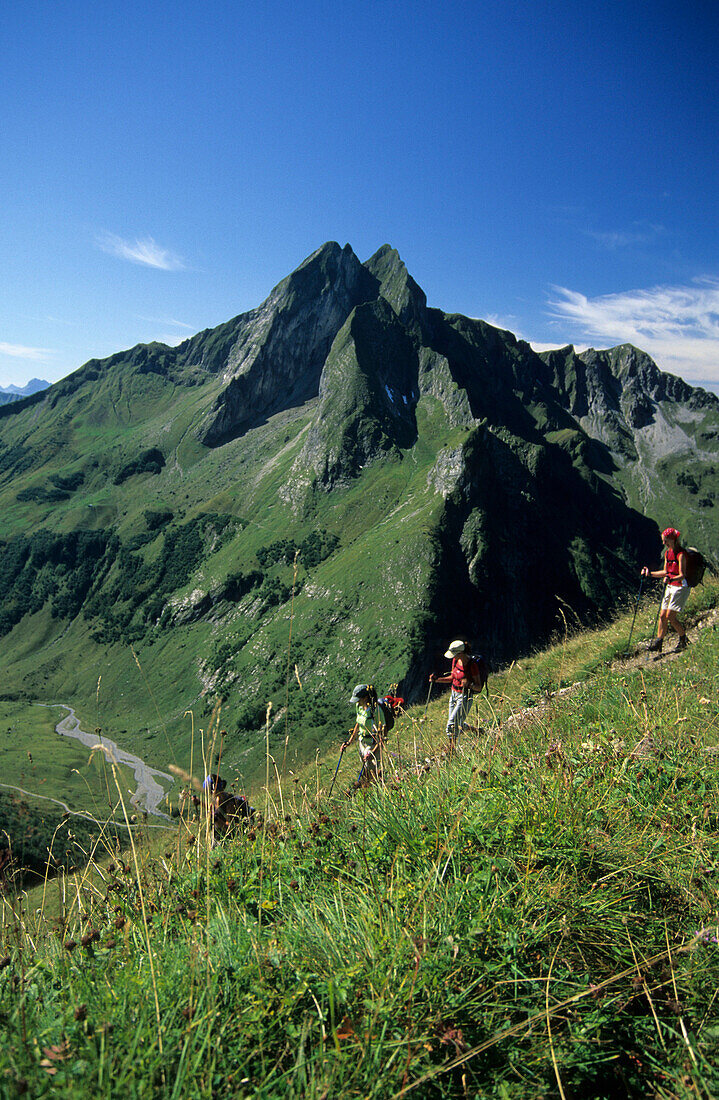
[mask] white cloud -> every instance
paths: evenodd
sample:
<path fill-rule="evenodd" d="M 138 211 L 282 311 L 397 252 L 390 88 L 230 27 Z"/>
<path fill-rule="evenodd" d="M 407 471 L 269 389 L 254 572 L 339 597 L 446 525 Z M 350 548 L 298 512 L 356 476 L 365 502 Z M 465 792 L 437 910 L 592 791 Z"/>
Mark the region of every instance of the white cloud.
<path fill-rule="evenodd" d="M 119 258 L 125 259 L 134 263 L 163 270 L 181 270 L 186 266 L 180 257 L 159 245 L 150 237 L 133 241 L 127 241 L 113 234 L 108 233 L 97 237 L 97 244 L 104 251 Z"/>
<path fill-rule="evenodd" d="M 175 347 L 182 343 L 189 338 L 186 334 L 166 333 L 157 337 L 157 341 L 171 347 Z"/>
<path fill-rule="evenodd" d="M 559 350 L 566 347 L 567 343 L 563 344 L 539 342 L 531 339 L 529 342 L 533 350 L 536 352 L 550 351 Z M 581 352 L 587 350 L 587 346 L 576 345 L 573 345 L 576 352 Z"/>
<path fill-rule="evenodd" d="M 154 324 L 158 324 L 164 326 L 172 326 L 194 332 L 194 326 L 169 317 L 165 318 L 161 318 L 140 316 L 140 320 Z"/>
<path fill-rule="evenodd" d="M 628 230 L 604 231 L 585 230 L 586 234 L 603 247 L 610 250 L 614 250 L 648 244 L 665 235 L 666 231 L 663 226 L 649 223 L 634 223 L 634 227 Z"/>
<path fill-rule="evenodd" d="M 163 318 L 144 316 L 139 316 L 140 320 L 153 326 L 154 332 L 151 339 L 172 347 L 177 346 L 186 340 L 197 331 L 197 327 L 170 317 Z M 171 331 L 173 328 L 180 331 Z"/>
<path fill-rule="evenodd" d="M 517 331 L 515 315 L 509 314 L 502 316 L 495 314 L 488 314 L 481 319 L 496 328 L 512 332 L 515 335 Z"/>
<path fill-rule="evenodd" d="M 14 358 L 41 362 L 46 360 L 53 355 L 52 350 L 48 349 L 12 344 L 0 341 L 0 354 Z"/>
<path fill-rule="evenodd" d="M 604 344 L 631 343 L 649 353 L 662 369 L 679 375 L 692 383 L 716 385 L 719 381 L 719 279 L 703 278 L 688 286 L 660 286 L 591 298 L 564 287 L 553 287 L 555 297 L 549 304 L 553 316 L 569 323 L 567 341 L 600 341 Z"/>

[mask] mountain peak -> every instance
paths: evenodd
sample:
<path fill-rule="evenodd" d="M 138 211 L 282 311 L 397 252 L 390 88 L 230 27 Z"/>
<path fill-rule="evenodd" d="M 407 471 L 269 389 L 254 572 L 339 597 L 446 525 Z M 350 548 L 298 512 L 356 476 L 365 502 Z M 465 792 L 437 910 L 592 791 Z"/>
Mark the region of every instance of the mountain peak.
<path fill-rule="evenodd" d="M 379 281 L 362 265 L 350 246 L 331 241 L 325 243 L 276 286 L 262 305 L 242 318 L 235 341 L 227 356 L 224 372 L 228 385 L 218 397 L 215 407 L 203 426 L 200 437 L 206 445 L 215 446 L 233 438 L 277 412 L 317 396 L 321 372 L 332 342 L 353 309 L 362 302 L 377 298 Z"/>
<path fill-rule="evenodd" d="M 7 387 L 0 387 L 0 393 L 9 394 L 20 396 L 27 396 L 43 390 L 49 387 L 50 383 L 44 380 L 33 378 L 23 387 L 19 387 L 13 384 Z"/>
<path fill-rule="evenodd" d="M 363 266 L 377 279 L 380 285 L 379 292 L 391 306 L 401 322 L 410 328 L 421 329 L 425 317 L 426 305 L 426 295 L 409 273 L 397 250 L 384 243 Z"/>

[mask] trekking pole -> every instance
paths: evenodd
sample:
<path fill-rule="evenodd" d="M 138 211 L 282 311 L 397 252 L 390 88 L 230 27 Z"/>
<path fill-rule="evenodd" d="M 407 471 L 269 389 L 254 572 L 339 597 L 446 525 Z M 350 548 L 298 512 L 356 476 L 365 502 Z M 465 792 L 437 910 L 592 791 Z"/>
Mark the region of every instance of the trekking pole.
<path fill-rule="evenodd" d="M 342 759 L 344 751 L 347 746 L 347 742 L 343 742 L 340 752 L 340 756 L 338 762 L 328 794 L 328 797 L 331 797 L 332 792 L 334 785 L 338 772 Z"/>
<path fill-rule="evenodd" d="M 432 691 L 434 681 L 430 679 L 429 684 L 429 689 L 425 706 L 423 714 L 421 721 L 422 723 L 426 718 L 427 712 Z"/>
<path fill-rule="evenodd" d="M 643 585 L 644 577 L 642 576 L 640 580 L 640 584 L 638 594 L 636 599 L 634 613 L 631 626 L 629 638 L 626 647 L 625 654 L 628 655 L 632 636 L 636 618 Z"/>

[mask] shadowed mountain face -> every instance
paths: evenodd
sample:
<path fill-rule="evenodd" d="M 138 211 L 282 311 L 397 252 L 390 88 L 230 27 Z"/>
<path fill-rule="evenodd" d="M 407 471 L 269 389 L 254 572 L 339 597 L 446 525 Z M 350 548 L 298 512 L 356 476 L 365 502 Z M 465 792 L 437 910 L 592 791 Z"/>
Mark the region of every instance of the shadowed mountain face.
<path fill-rule="evenodd" d="M 645 354 L 629 346 L 577 355 L 571 347 L 543 355 L 484 322 L 431 309 L 395 250 L 385 245 L 363 264 L 348 247 L 329 242 L 278 285 L 262 305 L 175 348 L 149 344 L 88 364 L 50 389 L 0 408 L 0 498 L 6 523 L 0 546 L 0 629 L 5 635 L 5 681 L 29 695 L 92 692 L 93 664 L 130 643 L 148 653 L 168 710 L 182 713 L 189 699 L 227 696 L 252 769 L 267 700 L 292 706 L 286 670 L 295 666 L 306 751 L 328 732 L 349 685 L 363 679 L 403 683 L 404 694 L 420 694 L 431 666 L 450 638 L 464 633 L 495 662 L 514 658 L 565 625 L 602 619 L 636 590 L 639 565 L 659 559 L 658 525 L 678 524 L 707 551 L 717 544 L 716 468 L 719 463 L 719 400 L 661 372 Z M 292 617 L 292 661 L 286 653 Z"/>

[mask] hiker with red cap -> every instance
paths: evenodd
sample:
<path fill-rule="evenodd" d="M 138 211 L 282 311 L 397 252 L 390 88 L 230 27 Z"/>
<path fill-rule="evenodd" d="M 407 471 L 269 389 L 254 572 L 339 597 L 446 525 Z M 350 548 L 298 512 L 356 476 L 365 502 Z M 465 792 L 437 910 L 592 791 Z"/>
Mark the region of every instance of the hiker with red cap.
<path fill-rule="evenodd" d="M 448 675 L 436 677 L 432 673 L 429 678 L 433 683 L 451 683 L 451 689 L 446 733 L 452 748 L 456 747 L 461 733 L 465 728 L 471 707 L 473 691 L 481 691 L 485 685 L 486 679 L 477 661 L 471 656 L 464 641 L 458 638 L 452 642 L 444 656 L 452 661 L 452 669 Z"/>
<path fill-rule="evenodd" d="M 664 568 L 653 572 L 646 566 L 640 571 L 643 577 L 663 578 L 665 589 L 661 605 L 658 623 L 657 638 L 647 647 L 650 651 L 661 652 L 665 635 L 670 624 L 679 637 L 676 650 L 684 649 L 688 643 L 685 629 L 677 616 L 684 608 L 690 593 L 690 589 L 686 574 L 687 568 L 687 554 L 680 542 L 680 532 L 671 526 L 662 531 L 662 541 L 664 545 Z"/>

